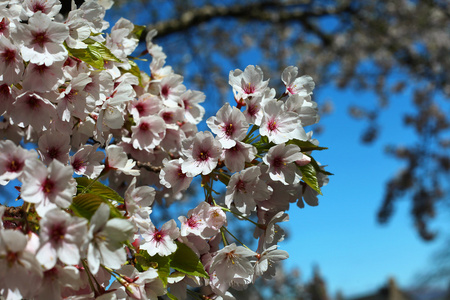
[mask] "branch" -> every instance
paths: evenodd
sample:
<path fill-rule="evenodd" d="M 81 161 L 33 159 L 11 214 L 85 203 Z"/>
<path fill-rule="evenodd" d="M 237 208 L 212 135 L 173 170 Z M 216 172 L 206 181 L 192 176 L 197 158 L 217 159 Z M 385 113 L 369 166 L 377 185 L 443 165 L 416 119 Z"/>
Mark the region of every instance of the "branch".
<path fill-rule="evenodd" d="M 348 4 L 337 7 L 330 7 L 314 8 L 308 11 L 300 9 L 293 9 L 301 4 L 306 7 L 302 1 L 294 1 L 283 3 L 276 1 L 265 1 L 261 2 L 242 5 L 224 6 L 213 6 L 209 5 L 184 12 L 178 19 L 173 19 L 159 22 L 153 25 L 149 25 L 146 32 L 141 36 L 145 38 L 147 32 L 155 28 L 158 33 L 157 37 L 161 37 L 176 33 L 185 31 L 204 23 L 220 18 L 232 18 L 249 21 L 259 21 L 278 24 L 294 21 L 300 22 L 303 26 L 317 35 L 325 42 L 329 40 L 328 36 L 312 23 L 308 19 L 312 17 L 319 17 L 339 14 L 345 12 L 353 12 Z"/>

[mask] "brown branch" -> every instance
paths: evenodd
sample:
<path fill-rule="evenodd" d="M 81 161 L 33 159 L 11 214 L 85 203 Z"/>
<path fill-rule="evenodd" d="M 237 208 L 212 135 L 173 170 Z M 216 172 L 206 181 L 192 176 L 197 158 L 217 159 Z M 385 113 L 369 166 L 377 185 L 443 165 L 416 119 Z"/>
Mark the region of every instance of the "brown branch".
<path fill-rule="evenodd" d="M 159 22 L 153 25 L 149 25 L 146 32 L 141 36 L 145 38 L 147 32 L 155 28 L 158 33 L 157 37 L 167 36 L 171 34 L 185 31 L 204 23 L 220 18 L 232 18 L 249 21 L 258 21 L 270 23 L 280 24 L 292 21 L 297 21 L 310 31 L 314 33 L 318 36 L 325 42 L 329 42 L 329 37 L 308 19 L 308 18 L 335 15 L 346 12 L 351 12 L 351 7 L 347 5 L 336 7 L 314 8 L 310 10 L 304 10 L 297 8 L 305 1 L 292 1 L 288 3 L 282 3 L 278 1 L 264 1 L 261 2 L 242 5 L 224 6 L 213 6 L 209 5 L 184 12 L 178 19 L 173 19 Z"/>

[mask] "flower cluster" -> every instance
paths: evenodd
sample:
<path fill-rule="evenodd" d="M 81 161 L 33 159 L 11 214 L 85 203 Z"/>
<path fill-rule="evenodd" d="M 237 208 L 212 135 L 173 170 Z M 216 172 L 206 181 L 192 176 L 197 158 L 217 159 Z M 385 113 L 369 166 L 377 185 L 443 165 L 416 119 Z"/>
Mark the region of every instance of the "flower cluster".
<path fill-rule="evenodd" d="M 161 47 L 151 41 L 157 32 L 151 31 L 146 37 L 146 53 L 151 57 L 150 76 L 141 71 L 132 57 L 143 29 L 122 18 L 106 33 L 109 24 L 104 21 L 105 9 L 102 2 L 87 0 L 79 8 L 73 7 L 65 20 L 59 13 L 61 6 L 58 0 L 16 0 L 0 3 L 0 106 L 2 139 L 0 143 L 0 185 L 18 182 L 19 197 L 24 205 L 13 207 L 0 206 L 0 296 L 9 299 L 35 298 L 40 299 L 155 299 L 166 294 L 170 299 L 184 299 L 198 287 L 207 286 L 210 290 L 208 297 L 216 299 L 233 299 L 228 288 L 243 289 L 259 277 L 270 278 L 274 276 L 274 263 L 288 257 L 287 251 L 277 249 L 285 234 L 278 223 L 288 220 L 289 203 L 317 205 L 321 187 L 327 183 L 329 173 L 311 157 L 312 150 L 324 150 L 304 127 L 318 122 L 317 104 L 311 100 L 314 83 L 310 76 L 298 76 L 297 67 L 287 67 L 281 76 L 286 89 L 278 99 L 257 65 L 230 72 L 229 82 L 233 89 L 236 107 L 226 104 L 206 122 L 211 131 L 197 132 L 197 126 L 206 111 L 200 104 L 206 99 L 203 93 L 186 89 L 181 76 L 165 65 L 166 57 Z M 196 175 L 200 177 L 206 197 L 185 215 L 158 226 L 151 218 L 153 210 L 180 200 Z M 227 227 L 229 216 L 250 222 L 258 243 L 255 251 L 244 245 Z M 217 191 L 221 186 L 225 196 L 220 198 Z"/>

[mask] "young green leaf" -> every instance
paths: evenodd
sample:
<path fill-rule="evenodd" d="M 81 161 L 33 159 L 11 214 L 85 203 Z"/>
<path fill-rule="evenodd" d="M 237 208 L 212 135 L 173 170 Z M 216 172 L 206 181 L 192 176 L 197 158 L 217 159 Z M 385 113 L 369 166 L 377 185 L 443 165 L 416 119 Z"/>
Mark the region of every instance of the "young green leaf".
<path fill-rule="evenodd" d="M 199 276 L 209 278 L 209 276 L 204 269 L 202 264 L 196 254 L 186 245 L 177 241 L 177 251 L 173 254 L 172 259 L 170 266 L 174 269 L 188 275 Z"/>
<path fill-rule="evenodd" d="M 302 180 L 318 193 L 322 195 L 322 193 L 318 184 L 316 172 L 314 166 L 310 163 L 304 166 L 298 166 L 302 174 Z"/>
<path fill-rule="evenodd" d="M 292 144 L 299 146 L 302 152 L 307 152 L 315 150 L 325 150 L 329 148 L 325 147 L 320 147 L 314 144 L 309 141 L 303 141 L 295 139 L 293 139 L 286 143 L 287 145 Z"/>
<path fill-rule="evenodd" d="M 105 199 L 112 200 L 116 201 L 122 204 L 124 203 L 124 200 L 117 192 L 103 184 L 97 181 L 93 182 L 94 181 L 85 177 L 77 177 L 76 180 L 78 185 L 77 186 L 77 192 L 80 193 L 90 185 L 91 185 L 87 191 L 88 192 L 99 196 Z"/>

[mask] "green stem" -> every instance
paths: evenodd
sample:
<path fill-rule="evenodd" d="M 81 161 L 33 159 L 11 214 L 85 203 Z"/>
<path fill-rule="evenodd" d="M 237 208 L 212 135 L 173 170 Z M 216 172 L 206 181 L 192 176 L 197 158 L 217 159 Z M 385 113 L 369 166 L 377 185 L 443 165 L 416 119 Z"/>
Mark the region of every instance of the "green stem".
<path fill-rule="evenodd" d="M 248 247 L 235 236 L 225 227 L 221 227 L 224 228 L 225 231 L 232 236 L 232 237 L 246 248 L 250 250 L 252 250 Z"/>
<path fill-rule="evenodd" d="M 255 226 L 260 227 L 260 224 L 259 224 L 248 218 L 242 215 L 227 208 L 223 207 L 220 206 L 222 210 L 229 212 L 230 212 L 235 215 L 248 221 L 249 221 L 255 225 Z"/>
<path fill-rule="evenodd" d="M 252 127 L 250 131 L 242 141 L 242 142 L 247 143 L 251 143 L 246 141 L 248 140 L 246 139 L 250 139 L 249 138 L 253 132 L 255 132 L 258 128 L 259 130 L 259 126 L 255 125 L 252 125 Z"/>
<path fill-rule="evenodd" d="M 100 176 L 101 178 L 104 174 L 105 173 L 101 172 L 100 175 L 99 175 L 90 183 L 89 184 L 89 185 L 82 190 L 81 194 L 83 194 L 87 192 L 94 184 L 96 182 L 100 179 Z"/>
<path fill-rule="evenodd" d="M 92 274 L 91 274 L 89 269 L 85 261 L 82 259 L 81 261 L 86 272 L 87 273 L 88 281 L 92 291 L 95 293 L 93 294 L 97 296 L 98 294 L 97 290 L 94 287 L 94 285 L 91 278 Z"/>
<path fill-rule="evenodd" d="M 225 227 L 221 227 L 220 229 L 222 236 L 224 246 L 225 248 L 228 244 L 228 242 L 226 238 L 225 233 L 223 229 Z"/>

